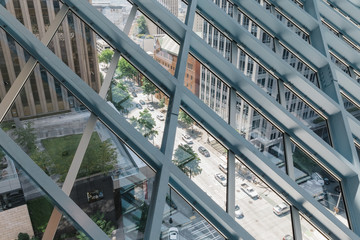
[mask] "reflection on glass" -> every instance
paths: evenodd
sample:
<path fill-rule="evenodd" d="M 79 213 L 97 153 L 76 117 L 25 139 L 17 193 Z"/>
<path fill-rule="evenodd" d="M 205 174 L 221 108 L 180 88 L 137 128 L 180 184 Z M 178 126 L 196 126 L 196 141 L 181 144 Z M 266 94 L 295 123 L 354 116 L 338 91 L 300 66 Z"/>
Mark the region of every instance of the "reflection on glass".
<path fill-rule="evenodd" d="M 26 27 L 38 38 L 42 38 L 47 30 L 54 19 L 57 13 L 60 9 L 60 4 L 59 0 L 41 0 L 37 1 L 11 0 L 6 0 L 2 2 L 9 12 L 16 17 L 19 22 L 20 22 Z"/>
<path fill-rule="evenodd" d="M 244 162 L 237 158 L 235 165 L 235 216 L 235 220 L 256 239 L 281 239 L 287 234 L 292 235 L 292 227 L 290 211 L 290 206 L 282 199 L 265 183 L 256 176 L 244 163 Z"/>
<path fill-rule="evenodd" d="M 168 108 L 169 98 L 154 84 L 139 72 L 128 62 L 123 57 L 119 61 L 117 69 L 106 97 L 108 104 L 114 108 L 123 116 L 145 137 L 156 147 L 160 148 L 165 124 L 166 113 Z"/>
<path fill-rule="evenodd" d="M 345 109 L 356 118 L 359 119 L 360 119 L 360 109 L 354 104 L 346 97 L 343 95 L 342 94 L 342 98 Z"/>
<path fill-rule="evenodd" d="M 96 142 L 91 140 L 87 149 L 78 174 L 78 179 L 75 183 L 70 196 L 92 219 L 103 219 L 108 225 L 103 230 L 110 236 L 120 239 L 124 236 L 130 239 L 143 239 L 145 227 L 151 196 L 152 186 L 155 174 L 138 156 L 121 141 L 104 125 L 98 120 L 91 138 L 97 139 Z M 87 156 L 91 156 L 91 160 L 86 160 Z"/>
<path fill-rule="evenodd" d="M 30 178 L 10 156 L 6 155 L 2 148 L 0 151 L 0 217 L 1 221 L 0 226 L 3 239 L 29 239 L 35 237 L 34 239 L 41 239 L 42 236 L 54 207 L 49 198 L 45 194 Z M 62 220 L 59 227 L 66 228 L 76 231 L 74 227 L 70 225 L 66 226 Z M 66 239 L 58 236 L 54 239 Z"/>
<path fill-rule="evenodd" d="M 302 150 L 296 145 L 292 142 L 291 146 L 294 165 L 295 175 L 295 181 L 315 199 L 338 218 L 342 222 L 348 227 L 347 213 L 346 212 L 345 205 L 341 188 L 339 181 L 334 177 L 330 173 L 324 169 Z"/>
<path fill-rule="evenodd" d="M 30 100 L 29 111 L 32 117 L 31 119 L 23 119 L 13 118 L 2 123 L 1 126 L 7 133 L 32 159 L 43 171 L 59 184 L 63 182 L 69 168 L 87 121 L 90 114 L 83 105 L 72 96 L 69 93 L 63 86 L 41 66 L 37 65 L 33 72 L 27 80 L 25 85 L 16 99 L 11 111 L 16 107 L 16 102 L 24 95 Z M 95 149 L 99 150 L 97 144 Z M 51 113 L 45 115 L 42 113 Z"/>
<path fill-rule="evenodd" d="M 201 100 L 213 110 L 222 118 L 227 122 L 229 117 L 229 99 L 230 89 L 228 85 L 214 74 L 214 73 L 190 54 L 189 53 L 188 58 L 186 73 L 184 82 L 185 86 Z"/>
<path fill-rule="evenodd" d="M 350 76 L 351 76 L 349 66 L 342 60 L 337 56 L 331 52 L 330 53 L 330 57 L 332 62 L 344 72 Z"/>
<path fill-rule="evenodd" d="M 311 224 L 309 223 L 307 219 L 300 215 L 300 221 L 302 234 L 302 238 L 308 240 L 324 240 L 329 239 L 326 237 L 317 229 Z"/>
<path fill-rule="evenodd" d="M 221 144 L 202 128 L 188 115 L 184 111 L 180 111 L 178 119 L 178 125 L 176 133 L 173 157 L 172 161 L 177 166 L 219 205 L 225 210 L 226 199 L 227 171 L 227 151 Z"/>
<path fill-rule="evenodd" d="M 183 22 L 185 22 L 185 19 L 187 11 L 187 3 L 181 0 L 157 0 L 157 1 L 176 17 Z"/>
<path fill-rule="evenodd" d="M 331 143 L 326 119 L 321 116 L 311 107 L 305 102 L 301 99 L 291 90 L 285 86 L 285 97 L 286 109 L 291 113 L 312 130 L 316 134 L 326 142 L 329 144 Z"/>
<path fill-rule="evenodd" d="M 191 206 L 176 192 L 169 186 L 168 192 L 166 196 L 166 201 L 163 216 L 160 239 L 164 240 L 173 239 L 213 239 L 220 240 L 225 238 L 212 226 Z"/>
<path fill-rule="evenodd" d="M 245 101 L 237 94 L 236 111 L 236 129 L 243 137 L 257 148 L 261 152 L 267 157 L 276 165 L 284 171 L 285 171 L 285 163 L 284 150 L 283 133 L 281 132 L 273 125 L 266 119 L 261 115 L 250 105 Z"/>
<path fill-rule="evenodd" d="M 80 77 L 91 87 L 97 92 L 99 92 L 100 86 L 103 80 L 110 61 L 112 56 L 111 52 L 112 48 L 102 39 L 87 25 L 83 21 L 70 11 L 69 11 L 48 46 L 50 50 L 56 54 L 62 61 Z"/>

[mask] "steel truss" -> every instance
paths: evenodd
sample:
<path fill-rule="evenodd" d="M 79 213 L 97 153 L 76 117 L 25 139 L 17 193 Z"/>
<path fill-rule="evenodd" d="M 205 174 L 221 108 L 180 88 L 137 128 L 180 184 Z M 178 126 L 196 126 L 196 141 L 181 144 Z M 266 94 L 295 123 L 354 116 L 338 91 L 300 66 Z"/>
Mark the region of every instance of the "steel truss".
<path fill-rule="evenodd" d="M 217 204 L 171 162 L 179 110 L 181 108 L 185 110 L 210 133 L 229 149 L 229 169 L 233 169 L 235 155 L 242 157 L 259 176 L 292 205 L 294 231 L 296 239 L 301 239 L 299 220 L 299 212 L 311 219 L 316 226 L 331 237 L 337 239 L 360 239 L 360 209 L 359 160 L 352 139 L 360 139 L 360 122 L 344 110 L 339 90 L 344 92 L 356 103 L 360 105 L 360 85 L 342 72 L 331 62 L 327 49 L 331 49 L 348 61 L 352 68 L 360 70 L 360 54 L 354 54 L 354 50 L 324 30 L 319 19 L 320 14 L 324 16 L 340 29 L 345 28 L 343 33 L 359 45 L 360 29 L 337 15 L 333 16 L 334 12 L 328 5 L 319 0 L 307 0 L 304 4 L 305 12 L 289 1 L 275 0 L 270 1 L 310 34 L 313 46 L 306 43 L 297 35 L 277 21 L 276 17 L 259 6 L 256 2 L 245 0 L 232 0 L 233 4 L 244 11 L 273 36 L 292 50 L 320 73 L 328 69 L 330 73 L 319 79 L 325 89 L 319 89 L 283 61 L 276 53 L 271 51 L 209 0 L 194 0 L 189 3 L 185 24 L 182 23 L 155 0 L 133 0 L 132 3 L 147 16 L 157 23 L 180 44 L 179 60 L 174 77 L 143 51 L 105 17 L 84 0 L 63 0 L 62 17 L 70 9 L 116 50 L 166 93 L 170 98 L 162 147 L 160 151 L 151 144 L 111 107 L 56 56 L 46 46 L 62 21 L 59 13 L 46 41 L 41 42 L 19 22 L 4 8 L 0 5 L 0 26 L 33 56 L 19 78 L 19 84 L 13 84 L 13 91 L 6 95 L 6 101 L 1 102 L 0 111 L 2 119 L 13 102 L 37 61 L 43 66 L 83 103 L 87 106 L 91 113 L 107 126 L 157 172 L 153 196 L 145 231 L 145 239 L 155 239 L 159 238 L 167 188 L 169 184 L 178 192 L 217 229 L 228 239 L 255 239 L 233 220 L 233 209 L 235 185 L 233 173 L 229 173 L 227 214 Z M 231 117 L 234 112 L 230 108 L 230 124 L 227 123 L 188 90 L 184 85 L 186 61 L 189 52 L 231 86 L 231 96 L 233 100 L 237 93 L 248 100 L 257 110 L 284 132 L 286 141 L 294 140 L 310 153 L 341 182 L 345 196 L 351 230 L 344 225 L 294 182 L 291 172 L 292 158 L 287 159 L 289 175 L 282 172 L 233 128 L 234 121 Z M 240 44 L 250 53 L 276 74 L 283 83 L 295 90 L 302 98 L 325 116 L 329 122 L 331 136 L 334 143 L 334 148 L 325 142 L 262 90 L 231 63 L 226 60 L 192 31 L 192 25 L 197 11 L 230 38 L 234 47 Z M 1 129 L 0 145 L 42 189 L 54 202 L 58 209 L 67 216 L 92 239 L 107 239 L 106 235 L 96 226 L 68 196 L 69 188 L 64 194 L 41 170 Z M 349 3 L 334 0 L 332 4 L 337 4 L 358 22 L 359 9 L 349 7 Z"/>

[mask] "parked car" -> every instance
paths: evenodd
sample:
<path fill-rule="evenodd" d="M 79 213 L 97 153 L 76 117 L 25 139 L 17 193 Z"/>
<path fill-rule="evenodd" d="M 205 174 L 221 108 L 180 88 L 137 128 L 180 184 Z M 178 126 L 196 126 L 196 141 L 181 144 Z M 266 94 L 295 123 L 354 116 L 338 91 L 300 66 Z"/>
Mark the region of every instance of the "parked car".
<path fill-rule="evenodd" d="M 210 157 L 210 154 L 208 150 L 202 146 L 201 145 L 198 149 L 198 151 L 206 157 Z"/>
<path fill-rule="evenodd" d="M 224 186 L 228 185 L 227 184 L 227 180 L 225 176 L 226 175 L 224 175 L 221 173 L 217 173 L 216 175 L 215 173 L 215 178 L 218 182 Z"/>
<path fill-rule="evenodd" d="M 243 191 L 251 197 L 251 198 L 256 199 L 259 197 L 258 193 L 249 185 L 246 183 L 244 182 L 240 184 L 241 187 Z"/>
<path fill-rule="evenodd" d="M 188 135 L 187 134 L 183 134 L 182 137 L 183 140 L 188 144 L 193 144 L 192 138 Z"/>
<path fill-rule="evenodd" d="M 145 102 L 142 100 L 141 100 L 138 102 L 142 105 L 145 105 Z"/>
<path fill-rule="evenodd" d="M 288 213 L 290 210 L 290 208 L 287 204 L 283 202 L 284 203 L 281 203 L 273 207 L 273 211 L 276 215 L 280 216 L 278 215 L 282 215 Z"/>
<path fill-rule="evenodd" d="M 227 165 L 224 163 L 220 163 L 218 166 L 220 170 L 226 174 L 227 174 Z"/>
<path fill-rule="evenodd" d="M 142 109 L 142 106 L 141 105 L 137 103 L 136 106 L 138 109 Z"/>
<path fill-rule="evenodd" d="M 99 190 L 93 190 L 95 191 L 91 191 L 87 192 L 87 199 L 89 203 L 94 202 L 100 200 L 104 198 L 103 192 Z"/>
<path fill-rule="evenodd" d="M 165 119 L 163 115 L 157 115 L 157 119 L 161 120 L 159 121 L 164 121 Z"/>
<path fill-rule="evenodd" d="M 242 218 L 244 216 L 242 211 L 238 205 L 236 205 L 235 208 L 235 217 L 238 218 Z"/>
<path fill-rule="evenodd" d="M 148 104 L 147 109 L 150 111 L 154 111 L 154 110 L 153 106 L 149 105 Z"/>
<path fill-rule="evenodd" d="M 170 227 L 172 228 L 169 228 L 169 235 L 168 239 L 171 240 L 179 240 L 179 232 L 178 228 L 174 227 Z"/>
<path fill-rule="evenodd" d="M 133 97 L 137 97 L 136 91 L 135 93 L 134 91 L 132 92 L 131 93 Z"/>

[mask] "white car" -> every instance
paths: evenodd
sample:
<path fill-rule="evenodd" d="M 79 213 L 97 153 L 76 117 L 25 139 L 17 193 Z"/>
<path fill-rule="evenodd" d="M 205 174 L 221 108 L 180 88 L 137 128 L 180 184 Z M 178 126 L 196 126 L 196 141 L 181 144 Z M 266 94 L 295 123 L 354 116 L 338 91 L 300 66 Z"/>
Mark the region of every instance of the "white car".
<path fill-rule="evenodd" d="M 290 207 L 285 203 L 283 203 L 285 202 L 281 203 L 273 207 L 273 211 L 277 216 L 278 214 L 278 216 L 286 213 L 290 211 Z"/>
<path fill-rule="evenodd" d="M 178 228 L 174 227 L 170 227 L 172 228 L 169 228 L 169 235 L 168 239 L 171 240 L 179 240 L 179 232 Z"/>
<path fill-rule="evenodd" d="M 220 163 L 218 166 L 220 170 L 226 174 L 227 174 L 227 165 L 224 163 Z"/>
<path fill-rule="evenodd" d="M 243 213 L 239 206 L 237 204 L 235 207 L 235 216 L 236 218 L 240 218 L 243 217 Z"/>
<path fill-rule="evenodd" d="M 161 120 L 159 121 L 164 121 L 165 119 L 163 115 L 157 115 L 157 119 Z"/>
<path fill-rule="evenodd" d="M 258 193 L 250 186 L 246 183 L 244 181 L 242 184 L 241 182 L 241 187 L 245 193 L 249 195 L 251 198 L 256 199 L 259 197 Z"/>
<path fill-rule="evenodd" d="M 183 134 L 182 137 L 183 140 L 188 144 L 193 144 L 192 138 L 188 135 L 187 134 Z"/>
<path fill-rule="evenodd" d="M 154 110 L 153 106 L 149 105 L 147 107 L 148 110 L 153 111 L 154 111 Z"/>
<path fill-rule="evenodd" d="M 227 184 L 227 180 L 224 174 L 220 173 L 216 173 L 218 174 L 215 174 L 215 178 L 221 185 L 226 186 Z"/>

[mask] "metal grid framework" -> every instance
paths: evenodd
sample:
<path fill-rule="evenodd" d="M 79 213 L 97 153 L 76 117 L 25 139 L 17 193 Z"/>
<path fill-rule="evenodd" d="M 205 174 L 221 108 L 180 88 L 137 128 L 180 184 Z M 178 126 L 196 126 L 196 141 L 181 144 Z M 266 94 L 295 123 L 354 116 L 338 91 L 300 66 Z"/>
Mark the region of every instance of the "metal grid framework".
<path fill-rule="evenodd" d="M 360 239 L 360 208 L 359 161 L 354 142 L 360 143 L 360 122 L 346 111 L 343 105 L 340 92 L 344 94 L 356 105 L 360 106 L 360 85 L 334 65 L 330 58 L 329 50 L 345 60 L 354 75 L 354 70 L 360 72 L 360 55 L 344 41 L 327 31 L 321 22 L 321 17 L 325 19 L 340 31 L 345 38 L 360 47 L 360 10 L 358 1 L 329 0 L 325 3 L 320 0 L 307 0 L 302 2 L 303 10 L 292 1 L 269 0 L 273 7 L 286 14 L 288 18 L 309 33 L 311 46 L 278 21 L 275 16 L 253 1 L 243 0 L 234 0 L 234 17 L 229 16 L 209 0 L 189 0 L 188 10 L 184 24 L 154 0 L 133 0 L 133 9 L 123 33 L 85 0 L 62 0 L 64 4 L 41 42 L 32 34 L 4 8 L 0 5 L 0 26 L 32 55 L 0 105 L 1 120 L 5 116 L 35 65 L 39 63 L 43 66 L 93 112 L 84 133 L 92 131 L 97 117 L 105 124 L 156 171 L 155 185 L 145 231 L 145 239 L 159 239 L 161 223 L 168 183 L 228 239 L 255 239 L 234 221 L 235 171 L 228 171 L 227 214 L 193 182 L 171 163 L 179 109 L 184 109 L 198 122 L 229 149 L 228 160 L 228 169 L 235 169 L 235 155 L 242 157 L 257 174 L 292 205 L 292 222 L 295 239 L 301 239 L 299 212 L 308 218 L 323 232 L 335 239 Z M 233 128 L 235 113 L 230 106 L 230 119 L 228 124 L 188 90 L 184 85 L 186 62 L 189 51 L 231 87 L 230 104 L 234 104 L 237 93 L 249 101 L 256 109 L 285 133 L 285 142 L 295 141 L 341 181 L 351 230 L 344 225 L 295 183 L 290 150 L 285 148 L 288 176 L 273 165 L 253 146 L 248 142 Z M 129 61 L 171 97 L 161 150 L 155 148 L 123 119 L 103 100 L 120 55 Z M 280 104 L 270 97 L 240 71 L 195 34 L 192 29 L 196 11 L 203 16 L 229 38 L 234 46 L 241 45 L 250 54 L 279 77 L 280 99 L 284 99 L 284 86 L 291 87 L 302 99 L 310 104 L 327 118 L 333 147 L 327 144 L 290 113 Z M 70 9 L 116 50 L 99 96 L 46 47 L 60 25 L 62 20 Z M 84 153 L 77 152 L 62 191 L 49 178 L 1 129 L 0 145 L 48 195 L 59 209 L 92 239 L 107 239 L 107 237 L 68 196 L 73 184 Z M 158 24 L 180 44 L 179 60 L 174 76 L 172 76 L 128 38 L 127 34 L 137 9 Z M 288 47 L 301 59 L 305 60 L 319 73 L 320 90 L 282 60 L 276 52 L 280 43 Z M 238 12 L 238 7 L 253 19 L 275 39 L 275 53 L 270 50 L 240 26 L 234 19 Z M 79 147 L 86 147 L 90 136 L 85 134 Z M 51 220 L 56 227 L 61 215 L 54 213 Z M 232 62 L 236 62 L 236 54 L 232 54 Z M 345 12 L 350 19 L 344 18 Z"/>

